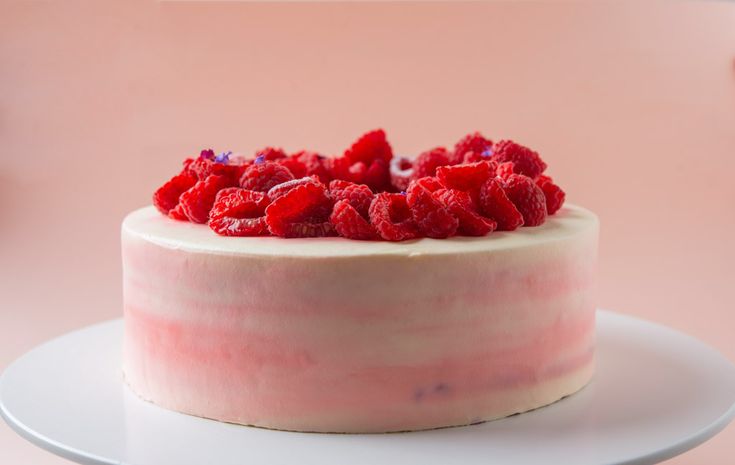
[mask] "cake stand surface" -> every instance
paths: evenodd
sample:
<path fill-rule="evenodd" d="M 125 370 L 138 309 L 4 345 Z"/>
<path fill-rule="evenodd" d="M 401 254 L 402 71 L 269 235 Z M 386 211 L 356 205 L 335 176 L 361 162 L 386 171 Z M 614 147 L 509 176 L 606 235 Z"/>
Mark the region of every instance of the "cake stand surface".
<path fill-rule="evenodd" d="M 606 311 L 598 311 L 598 368 L 594 380 L 582 391 L 549 406 L 528 413 L 472 426 L 411 433 L 367 435 L 317 434 L 282 432 L 215 422 L 166 410 L 137 398 L 123 383 L 120 369 L 122 320 L 115 320 L 75 331 L 39 346 L 11 364 L 0 378 L 0 413 L 12 428 L 31 442 L 51 452 L 77 462 L 89 464 L 180 465 L 212 463 L 273 465 L 298 464 L 406 464 L 585 464 L 642 464 L 659 462 L 697 446 L 724 428 L 735 415 L 735 367 L 716 351 L 693 338 L 653 323 Z"/>

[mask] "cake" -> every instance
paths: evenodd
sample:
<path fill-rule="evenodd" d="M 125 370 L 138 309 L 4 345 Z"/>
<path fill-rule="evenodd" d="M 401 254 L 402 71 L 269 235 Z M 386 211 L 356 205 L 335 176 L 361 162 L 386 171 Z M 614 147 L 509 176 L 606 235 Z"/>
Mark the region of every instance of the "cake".
<path fill-rule="evenodd" d="M 548 195 L 561 190 L 541 173 L 522 174 L 527 158 L 516 157 L 515 163 L 493 159 L 498 152 L 484 155 L 489 160 L 450 160 L 459 151 L 457 147 L 444 164 L 433 168 L 427 177 L 408 173 L 407 194 L 392 193 L 407 163 L 395 164 L 387 190 L 338 178 L 332 166 L 330 187 L 307 169 L 307 178 L 262 182 L 280 171 L 258 167 L 258 175 L 246 179 L 249 167 L 273 163 L 237 162 L 239 187 L 222 183 L 182 211 L 189 221 L 173 220 L 186 192 L 206 191 L 211 173 L 181 193 L 162 210 L 160 191 L 152 206 L 133 211 L 122 223 L 122 246 L 125 336 L 122 368 L 127 385 L 142 398 L 168 409 L 227 422 L 291 431 L 357 433 L 410 431 L 478 423 L 541 407 L 582 389 L 594 374 L 595 298 L 598 222 L 594 214 L 578 206 L 561 205 Z M 529 179 L 534 194 L 541 192 L 543 220 L 533 227 L 510 227 L 508 216 L 490 194 L 492 185 L 503 189 L 526 225 L 535 222 L 532 195 L 513 193 L 514 177 Z M 294 205 L 304 205 L 308 213 L 293 214 Z M 359 240 L 348 237 L 356 231 L 369 235 Z M 408 218 L 399 218 L 394 209 L 408 211 Z M 474 205 L 466 212 L 455 205 Z M 215 223 L 225 217 L 226 228 Z M 373 191 L 366 200 L 359 194 Z"/>

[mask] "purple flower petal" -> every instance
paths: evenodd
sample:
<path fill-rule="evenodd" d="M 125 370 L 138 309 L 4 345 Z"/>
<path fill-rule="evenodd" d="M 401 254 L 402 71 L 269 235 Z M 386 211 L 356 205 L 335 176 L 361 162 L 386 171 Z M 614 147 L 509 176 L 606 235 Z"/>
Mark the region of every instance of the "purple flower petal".
<path fill-rule="evenodd" d="M 218 155 L 213 160 L 217 163 L 226 164 L 229 162 L 229 158 L 232 153 L 232 151 L 227 151 L 229 152 L 224 152 Z"/>

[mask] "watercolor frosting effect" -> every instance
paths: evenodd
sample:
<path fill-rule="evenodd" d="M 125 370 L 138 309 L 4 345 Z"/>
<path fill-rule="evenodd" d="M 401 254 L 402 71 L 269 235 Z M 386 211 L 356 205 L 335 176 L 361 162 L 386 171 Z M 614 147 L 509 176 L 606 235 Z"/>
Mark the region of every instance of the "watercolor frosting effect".
<path fill-rule="evenodd" d="M 595 291 L 598 229 L 597 217 L 583 208 L 567 205 L 541 226 L 476 238 L 422 239 L 400 243 L 353 241 L 336 237 L 284 240 L 273 237 L 228 238 L 216 235 L 201 225 L 172 221 L 150 207 L 133 212 L 123 221 L 122 234 L 125 330 L 123 371 L 130 388 L 143 398 L 169 409 L 218 420 L 284 430 L 363 433 L 415 430 L 462 425 L 494 419 L 546 405 L 579 390 L 591 379 L 594 369 Z"/>

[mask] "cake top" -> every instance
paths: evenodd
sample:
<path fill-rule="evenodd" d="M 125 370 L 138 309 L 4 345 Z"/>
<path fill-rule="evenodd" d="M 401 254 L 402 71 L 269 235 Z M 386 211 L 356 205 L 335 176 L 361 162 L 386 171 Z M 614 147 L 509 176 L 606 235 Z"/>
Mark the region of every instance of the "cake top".
<path fill-rule="evenodd" d="M 154 243 L 171 249 L 214 254 L 256 256 L 332 258 L 368 256 L 376 258 L 382 256 L 417 256 L 503 251 L 511 251 L 517 248 L 539 246 L 547 246 L 551 243 L 569 240 L 582 240 L 581 237 L 595 237 L 598 226 L 597 217 L 589 211 L 580 207 L 567 204 L 541 226 L 532 228 L 522 228 L 514 232 L 497 231 L 482 237 L 472 237 L 456 236 L 444 239 L 419 238 L 398 243 L 387 241 L 355 241 L 337 237 L 299 238 L 284 240 L 278 237 L 244 237 L 236 239 L 220 236 L 199 224 L 173 221 L 163 216 L 152 207 L 141 208 L 129 214 L 123 222 L 122 229 L 125 236 Z M 587 236 L 579 236 L 584 233 L 596 233 Z"/>
<path fill-rule="evenodd" d="M 464 136 L 451 151 L 441 146 L 424 152 L 414 159 L 394 155 L 383 129 L 365 133 L 339 157 L 326 157 L 315 152 L 301 151 L 289 155 L 281 149 L 268 147 L 257 152 L 253 158 L 234 156 L 231 151 L 217 154 L 211 149 L 203 150 L 197 158 L 187 158 L 181 171 L 153 193 L 153 203 L 161 213 L 174 220 L 209 225 L 207 233 L 225 236 L 277 236 L 283 238 L 305 238 L 339 236 L 349 239 L 373 241 L 401 241 L 424 237 L 442 239 L 457 236 L 485 236 L 495 231 L 513 231 L 519 228 L 541 226 L 563 206 L 565 193 L 545 172 L 547 166 L 537 152 L 508 139 L 494 143 L 477 132 Z"/>

